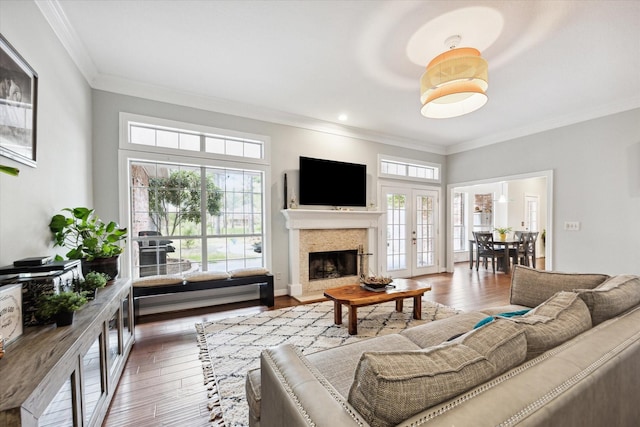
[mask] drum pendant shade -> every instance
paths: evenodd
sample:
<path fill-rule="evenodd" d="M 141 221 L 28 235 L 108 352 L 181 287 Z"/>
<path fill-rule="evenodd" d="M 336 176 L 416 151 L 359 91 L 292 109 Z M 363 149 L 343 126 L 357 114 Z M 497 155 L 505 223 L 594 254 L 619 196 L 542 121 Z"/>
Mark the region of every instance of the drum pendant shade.
<path fill-rule="evenodd" d="M 455 48 L 440 54 L 430 62 L 421 78 L 421 114 L 429 118 L 447 118 L 460 116 L 474 111 L 480 108 L 487 102 L 488 98 L 485 92 L 488 86 L 488 64 L 480 55 L 479 50 L 472 48 Z"/>

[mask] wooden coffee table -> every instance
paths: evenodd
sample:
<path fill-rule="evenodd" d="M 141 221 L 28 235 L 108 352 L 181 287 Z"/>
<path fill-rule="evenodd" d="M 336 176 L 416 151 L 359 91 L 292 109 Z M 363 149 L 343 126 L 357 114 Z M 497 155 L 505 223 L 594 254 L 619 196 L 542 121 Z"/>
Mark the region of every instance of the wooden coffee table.
<path fill-rule="evenodd" d="M 377 292 L 367 290 L 363 288 L 358 284 L 349 285 L 328 289 L 324 292 L 324 296 L 334 302 L 334 323 L 338 325 L 342 324 L 342 304 L 349 306 L 348 327 L 349 334 L 353 335 L 357 335 L 357 308 L 392 301 L 396 301 L 396 311 L 402 312 L 403 308 L 403 300 L 406 298 L 413 298 L 413 319 L 421 319 L 422 303 L 421 299 L 425 292 L 431 290 L 431 286 L 411 279 L 394 279 L 392 283 L 393 288 L 388 288 L 383 291 Z"/>

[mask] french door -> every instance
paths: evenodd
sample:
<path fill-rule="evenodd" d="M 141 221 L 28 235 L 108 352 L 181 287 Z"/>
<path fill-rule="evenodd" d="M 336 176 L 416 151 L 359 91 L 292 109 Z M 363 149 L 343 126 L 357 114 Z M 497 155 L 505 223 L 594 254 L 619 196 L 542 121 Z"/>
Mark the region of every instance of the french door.
<path fill-rule="evenodd" d="M 381 258 L 384 274 L 394 277 L 410 277 L 439 272 L 439 246 L 438 241 L 439 219 L 439 190 L 407 186 L 386 186 L 381 186 L 382 204 L 386 214 L 386 238 L 382 239 Z"/>

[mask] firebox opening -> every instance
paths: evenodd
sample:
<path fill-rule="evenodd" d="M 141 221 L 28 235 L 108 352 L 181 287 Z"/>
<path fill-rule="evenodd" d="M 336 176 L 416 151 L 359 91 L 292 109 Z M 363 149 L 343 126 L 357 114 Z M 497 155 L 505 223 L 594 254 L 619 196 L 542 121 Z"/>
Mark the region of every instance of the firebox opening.
<path fill-rule="evenodd" d="M 309 253 L 309 280 L 331 279 L 346 276 L 357 276 L 357 250 L 352 250 L 333 251 L 321 252 L 315 252 Z"/>

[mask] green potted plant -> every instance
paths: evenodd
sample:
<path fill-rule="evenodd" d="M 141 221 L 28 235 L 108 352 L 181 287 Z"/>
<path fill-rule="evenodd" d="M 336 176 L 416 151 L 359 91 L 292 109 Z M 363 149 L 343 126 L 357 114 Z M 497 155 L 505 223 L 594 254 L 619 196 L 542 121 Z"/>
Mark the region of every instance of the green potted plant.
<path fill-rule="evenodd" d="M 506 239 L 507 234 L 512 230 L 512 227 L 497 227 L 493 229 L 498 233 L 501 241 L 505 241 Z"/>
<path fill-rule="evenodd" d="M 90 271 L 84 278 L 77 281 L 76 291 L 83 292 L 88 299 L 96 299 L 98 289 L 104 288 L 109 280 L 112 279 L 107 274 L 100 272 L 94 271 Z"/>
<path fill-rule="evenodd" d="M 67 326 L 73 323 L 74 312 L 79 309 L 87 303 L 86 297 L 80 293 L 72 291 L 68 291 L 56 294 L 44 295 L 40 299 L 38 310 L 38 316 L 44 319 L 52 320 L 59 326 Z"/>
<path fill-rule="evenodd" d="M 103 272 L 113 278 L 117 277 L 118 271 L 118 256 L 124 251 L 121 242 L 127 238 L 127 229 L 119 227 L 117 223 L 113 221 L 105 223 L 95 214 L 94 210 L 85 207 L 63 208 L 61 214 L 57 214 L 52 217 L 49 227 L 53 234 L 54 246 L 61 246 L 70 250 L 65 255 L 70 259 L 81 259 L 83 275 L 85 276 L 91 271 Z"/>

